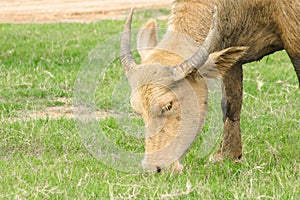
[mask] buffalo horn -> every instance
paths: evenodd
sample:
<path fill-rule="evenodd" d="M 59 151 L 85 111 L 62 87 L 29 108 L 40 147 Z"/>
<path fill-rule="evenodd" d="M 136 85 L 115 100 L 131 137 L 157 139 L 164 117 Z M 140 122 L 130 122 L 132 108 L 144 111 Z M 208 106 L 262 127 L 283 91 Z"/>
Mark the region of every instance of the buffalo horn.
<path fill-rule="evenodd" d="M 120 55 L 121 53 L 121 62 L 126 74 L 133 68 L 136 66 L 136 63 L 131 52 L 131 26 L 132 18 L 134 10 L 132 7 L 131 10 L 126 22 L 121 38 Z"/>

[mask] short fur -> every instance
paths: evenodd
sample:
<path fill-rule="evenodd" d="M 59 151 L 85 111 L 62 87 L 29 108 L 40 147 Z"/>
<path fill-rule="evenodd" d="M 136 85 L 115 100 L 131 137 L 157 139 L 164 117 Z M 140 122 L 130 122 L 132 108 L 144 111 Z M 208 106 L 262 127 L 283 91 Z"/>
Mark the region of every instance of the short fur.
<path fill-rule="evenodd" d="M 254 61 L 261 59 L 264 56 L 279 50 L 285 49 L 291 58 L 300 82 L 300 45 L 300 39 L 299 35 L 300 31 L 300 1 L 290 0 L 255 0 L 251 1 L 247 0 L 175 0 L 173 3 L 172 14 L 169 23 L 169 28 L 173 31 L 188 35 L 196 41 L 202 43 L 208 32 L 212 16 L 212 10 L 213 6 L 217 6 L 219 13 L 219 37 L 216 43 L 218 44 L 215 49 L 215 51 L 233 46 L 249 46 L 248 54 L 242 57 L 241 64 Z"/>
<path fill-rule="evenodd" d="M 216 42 L 215 51 L 232 46 L 249 46 L 248 53 L 239 60 L 223 77 L 223 98 L 222 102 L 224 123 L 225 123 L 223 140 L 218 156 L 220 158 L 227 155 L 236 159 L 240 159 L 242 154 L 242 149 L 240 125 L 240 112 L 242 104 L 242 64 L 258 60 L 267 55 L 279 50 L 285 49 L 290 57 L 300 84 L 300 6 L 300 1 L 290 0 L 257 0 L 253 1 L 245 0 L 175 0 L 173 4 L 172 13 L 169 23 L 169 27 L 174 31 L 187 35 L 196 41 L 201 43 L 208 32 L 212 16 L 211 9 L 216 5 L 219 11 L 219 38 L 216 38 Z"/>

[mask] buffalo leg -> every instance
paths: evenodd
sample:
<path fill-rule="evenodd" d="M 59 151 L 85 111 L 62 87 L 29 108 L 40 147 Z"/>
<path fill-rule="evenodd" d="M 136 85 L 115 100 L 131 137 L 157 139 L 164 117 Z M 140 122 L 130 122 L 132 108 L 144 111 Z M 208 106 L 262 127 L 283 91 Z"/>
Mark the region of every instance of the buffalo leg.
<path fill-rule="evenodd" d="M 300 86 L 300 55 L 295 55 L 297 54 L 292 53 L 288 50 L 287 49 L 288 53 L 288 54 L 293 64 L 298 80 L 299 84 L 299 88 Z"/>
<path fill-rule="evenodd" d="M 235 159 L 237 162 L 242 156 L 242 143 L 240 125 L 240 115 L 242 106 L 243 78 L 242 65 L 237 64 L 227 71 L 227 73 L 223 75 L 223 87 L 222 85 L 223 95 L 222 102 L 223 120 L 224 124 L 223 137 L 220 147 L 217 154 L 218 161 L 224 157 L 229 157 Z"/>

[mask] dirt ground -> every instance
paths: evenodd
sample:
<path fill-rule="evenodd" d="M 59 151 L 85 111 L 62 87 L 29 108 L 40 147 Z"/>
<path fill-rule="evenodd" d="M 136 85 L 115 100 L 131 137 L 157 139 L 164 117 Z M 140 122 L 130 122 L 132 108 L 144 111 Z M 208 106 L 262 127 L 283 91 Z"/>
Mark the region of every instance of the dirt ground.
<path fill-rule="evenodd" d="M 106 19 L 123 19 L 130 8 L 134 6 L 137 10 L 149 8 L 170 8 L 172 0 L 101 0 L 29 0 L 0 0 L 0 23 L 40 23 L 63 22 L 91 22 Z"/>

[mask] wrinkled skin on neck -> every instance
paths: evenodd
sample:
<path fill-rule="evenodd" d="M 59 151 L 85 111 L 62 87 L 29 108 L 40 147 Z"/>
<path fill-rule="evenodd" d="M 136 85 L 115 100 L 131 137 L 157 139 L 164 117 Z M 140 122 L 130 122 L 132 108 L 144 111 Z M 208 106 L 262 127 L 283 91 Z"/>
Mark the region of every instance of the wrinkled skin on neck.
<path fill-rule="evenodd" d="M 186 152 L 194 141 L 203 125 L 207 110 L 207 88 L 204 79 L 197 73 L 189 76 L 185 79 L 178 81 L 173 81 L 168 67 L 156 65 L 145 65 L 131 72 L 128 78 L 132 88 L 131 103 L 134 110 L 141 115 L 144 121 L 146 130 L 145 135 L 145 156 L 142 164 L 144 169 L 157 170 L 169 166 L 174 163 L 175 170 L 180 171 L 180 159 Z"/>

